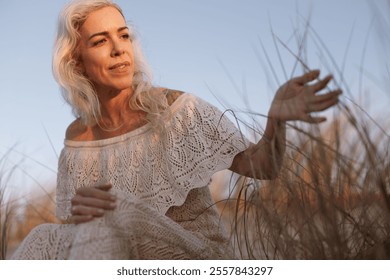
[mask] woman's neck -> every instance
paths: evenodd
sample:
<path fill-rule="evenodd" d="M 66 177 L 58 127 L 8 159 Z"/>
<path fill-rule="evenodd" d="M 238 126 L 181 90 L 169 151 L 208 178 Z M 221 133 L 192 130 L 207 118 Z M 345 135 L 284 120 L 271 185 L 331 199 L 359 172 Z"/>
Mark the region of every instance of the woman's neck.
<path fill-rule="evenodd" d="M 98 93 L 99 103 L 100 101 L 101 118 L 97 123 L 102 123 L 109 127 L 116 127 L 120 125 L 125 121 L 124 119 L 125 115 L 130 115 L 137 112 L 129 108 L 129 101 L 133 93 L 132 88 L 120 91 L 106 91 L 103 93 Z"/>
<path fill-rule="evenodd" d="M 146 113 L 142 111 L 130 108 L 129 101 L 133 93 L 132 89 L 129 89 L 118 92 L 107 92 L 98 94 L 101 111 L 101 118 L 97 121 L 97 125 L 93 129 L 95 137 L 99 139 L 108 138 L 123 134 L 133 130 L 145 124 L 146 122 Z"/>

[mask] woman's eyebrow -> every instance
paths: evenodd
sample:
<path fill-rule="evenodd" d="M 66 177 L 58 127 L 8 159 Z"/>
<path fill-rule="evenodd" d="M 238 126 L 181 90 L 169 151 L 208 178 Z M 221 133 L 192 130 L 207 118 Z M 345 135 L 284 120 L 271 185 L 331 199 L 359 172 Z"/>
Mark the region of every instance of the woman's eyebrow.
<path fill-rule="evenodd" d="M 88 41 L 97 36 L 106 36 L 110 33 L 108 31 L 105 31 L 101 32 L 95 33 L 89 36 Z M 130 29 L 126 26 L 124 26 L 119 28 L 118 27 L 117 32 L 120 32 L 126 29 Z"/>

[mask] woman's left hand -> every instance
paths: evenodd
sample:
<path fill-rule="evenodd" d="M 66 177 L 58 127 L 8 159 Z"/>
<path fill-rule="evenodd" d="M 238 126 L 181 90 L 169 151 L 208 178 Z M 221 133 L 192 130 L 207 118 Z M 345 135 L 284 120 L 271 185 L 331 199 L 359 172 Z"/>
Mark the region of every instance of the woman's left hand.
<path fill-rule="evenodd" d="M 284 121 L 299 120 L 310 123 L 319 123 L 325 121 L 326 117 L 315 117 L 311 116 L 311 113 L 325 110 L 337 104 L 339 95 L 342 93 L 339 89 L 319 95 L 317 93 L 325 88 L 331 80 L 333 76 L 327 76 L 323 79 L 311 84 L 308 84 L 319 77 L 320 71 L 316 70 L 313 70 L 299 77 L 294 78 L 288 81 L 278 89 L 270 108 L 268 118 L 279 121 Z"/>
<path fill-rule="evenodd" d="M 71 211 L 72 216 L 69 221 L 71 223 L 78 224 L 88 222 L 98 217 L 102 217 L 107 210 L 112 210 L 116 208 L 116 196 L 110 193 L 109 191 L 112 187 L 111 183 L 98 186 L 94 187 L 84 187 L 77 189 L 74 197 L 72 198 L 71 203 L 72 206 Z"/>

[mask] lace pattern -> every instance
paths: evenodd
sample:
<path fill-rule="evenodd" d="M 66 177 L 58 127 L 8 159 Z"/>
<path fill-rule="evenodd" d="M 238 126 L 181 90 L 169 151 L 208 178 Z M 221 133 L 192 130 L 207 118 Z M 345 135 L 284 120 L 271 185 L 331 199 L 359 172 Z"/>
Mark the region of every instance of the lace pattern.
<path fill-rule="evenodd" d="M 35 228 L 21 244 L 12 257 L 14 259 L 98 259 L 218 259 L 235 258 L 225 239 L 213 240 L 199 232 L 193 232 L 188 230 L 180 224 L 173 222 L 171 218 L 160 214 L 141 201 L 127 198 L 119 193 L 118 206 L 115 210 L 107 212 L 103 217 L 95 219 L 90 222 L 77 225 L 69 224 L 64 225 L 50 224 L 44 224 Z"/>
<path fill-rule="evenodd" d="M 60 155 L 57 191 L 57 216 L 63 220 L 70 216 L 70 201 L 78 188 L 85 186 L 91 186 L 103 183 L 111 183 L 114 190 L 119 190 L 129 196 L 143 201 L 161 214 L 165 214 L 170 207 L 182 205 L 191 189 L 207 186 L 213 174 L 218 171 L 230 167 L 234 156 L 247 146 L 248 142 L 231 122 L 215 107 L 195 96 L 188 94 L 184 94 L 175 101 L 170 108 L 172 119 L 164 134 L 159 134 L 155 132 L 147 125 L 124 135 L 104 140 L 82 142 L 70 141 L 65 141 L 65 146 Z"/>
<path fill-rule="evenodd" d="M 246 148 L 248 142 L 228 119 L 215 107 L 190 94 L 185 94 L 178 98 L 170 107 L 172 119 L 163 134 L 157 134 L 147 125 L 124 135 L 104 140 L 84 142 L 66 141 L 59 160 L 57 195 L 57 215 L 64 220 L 70 216 L 70 202 L 77 188 L 110 182 L 114 186 L 110 191 L 118 196 L 118 204 L 115 210 L 106 212 L 104 216 L 78 225 L 68 224 L 64 225 L 48 224 L 38 226 L 30 233 L 13 255 L 13 259 L 213 259 L 236 258 L 221 225 L 210 194 L 208 183 L 215 172 L 230 167 L 235 155 Z"/>

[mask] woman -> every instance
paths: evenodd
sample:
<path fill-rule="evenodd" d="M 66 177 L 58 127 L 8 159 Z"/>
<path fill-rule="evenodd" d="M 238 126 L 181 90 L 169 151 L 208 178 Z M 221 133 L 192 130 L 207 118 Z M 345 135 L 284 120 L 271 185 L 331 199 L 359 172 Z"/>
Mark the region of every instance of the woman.
<path fill-rule="evenodd" d="M 57 195 L 57 215 L 67 223 L 60 225 L 42 225 L 33 230 L 15 253 L 14 258 L 35 259 L 205 259 L 235 258 L 215 211 L 208 187 L 212 175 L 217 171 L 228 168 L 239 174 L 259 179 L 271 179 L 276 176 L 281 165 L 285 144 L 285 121 L 300 120 L 311 123 L 319 123 L 326 119 L 321 117 L 311 117 L 310 113 L 324 110 L 338 103 L 339 90 L 317 95 L 331 80 L 330 76 L 314 82 L 319 76 L 319 71 L 312 71 L 289 81 L 278 90 L 271 105 L 263 138 L 256 144 L 249 143 L 229 120 L 218 109 L 193 95 L 152 86 L 138 45 L 132 29 L 128 27 L 120 8 L 108 0 L 87 0 L 70 3 L 63 11 L 60 17 L 53 62 L 55 76 L 62 89 L 65 98 L 72 107 L 77 118 L 68 128 L 64 147 L 59 160 Z"/>

